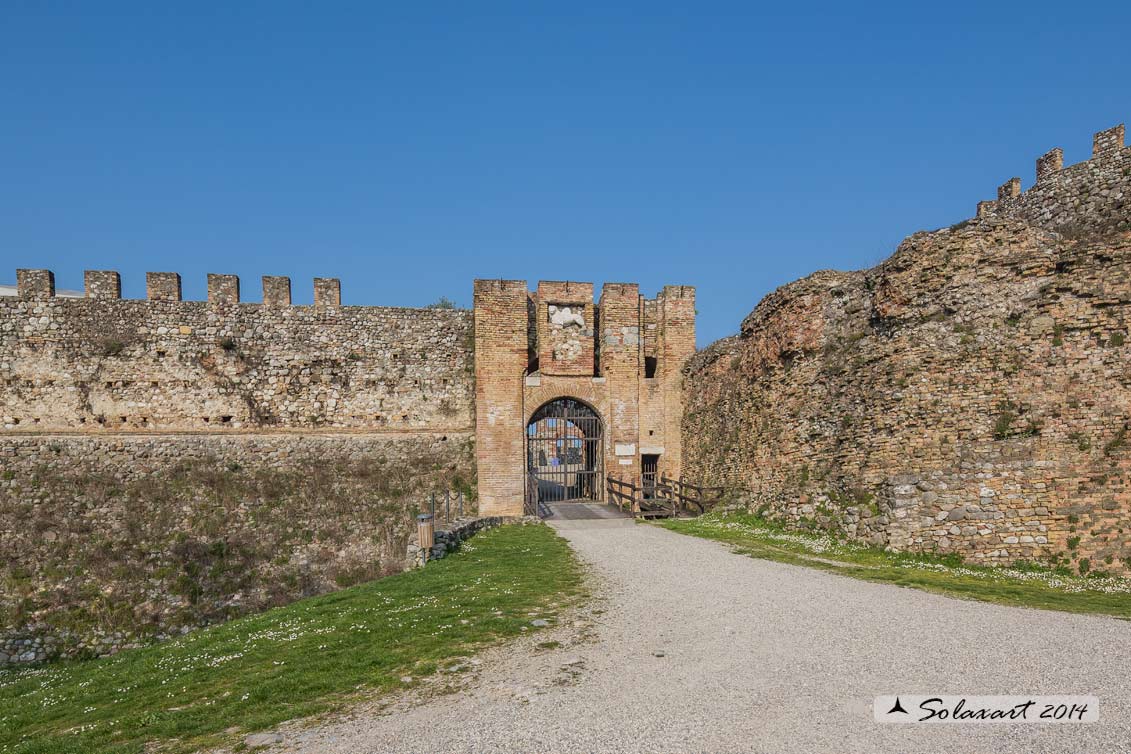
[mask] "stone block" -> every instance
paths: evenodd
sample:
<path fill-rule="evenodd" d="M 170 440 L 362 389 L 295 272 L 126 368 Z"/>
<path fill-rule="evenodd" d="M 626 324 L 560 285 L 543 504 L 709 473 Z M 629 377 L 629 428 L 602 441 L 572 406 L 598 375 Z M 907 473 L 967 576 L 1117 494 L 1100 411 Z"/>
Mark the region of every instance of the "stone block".
<path fill-rule="evenodd" d="M 43 299 L 48 299 L 55 296 L 55 283 L 53 271 L 40 269 L 17 269 L 17 288 L 19 298 L 28 300 Z"/>
<path fill-rule="evenodd" d="M 87 270 L 84 273 L 84 281 L 85 297 L 97 299 L 121 299 L 121 285 L 120 274 L 115 271 Z"/>
<path fill-rule="evenodd" d="M 181 278 L 178 273 L 164 272 L 146 272 L 147 299 L 153 301 L 181 301 Z"/>
<path fill-rule="evenodd" d="M 1058 147 L 1051 150 L 1037 159 L 1036 166 L 1036 180 L 1039 182 L 1053 177 L 1063 169 L 1063 150 Z"/>
<path fill-rule="evenodd" d="M 314 306 L 316 310 L 326 310 L 335 309 L 341 306 L 341 299 L 340 280 L 331 278 L 314 278 Z"/>
<path fill-rule="evenodd" d="M 213 304 L 226 305 L 238 304 L 240 300 L 240 289 L 238 276 L 232 275 L 208 273 L 207 277 L 208 301 Z"/>
<path fill-rule="evenodd" d="M 262 276 L 263 302 L 265 306 L 276 307 L 286 307 L 291 305 L 291 281 L 289 277 L 281 276 Z"/>
<path fill-rule="evenodd" d="M 1112 156 L 1119 153 L 1124 147 L 1125 141 L 1125 127 L 1123 123 L 1112 128 L 1096 133 L 1093 139 L 1093 159 L 1098 158 Z"/>

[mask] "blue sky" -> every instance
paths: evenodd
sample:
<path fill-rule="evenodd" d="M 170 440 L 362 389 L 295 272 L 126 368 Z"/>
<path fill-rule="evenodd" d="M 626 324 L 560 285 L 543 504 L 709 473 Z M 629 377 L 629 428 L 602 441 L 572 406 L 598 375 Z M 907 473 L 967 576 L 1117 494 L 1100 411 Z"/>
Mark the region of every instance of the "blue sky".
<path fill-rule="evenodd" d="M 0 283 L 13 281 L 15 267 L 51 267 L 60 287 L 80 288 L 84 268 L 119 269 L 127 297 L 143 297 L 145 270 L 181 272 L 187 298 L 204 298 L 206 272 L 239 273 L 246 300 L 259 300 L 261 274 L 291 275 L 297 303 L 310 302 L 313 276 L 341 277 L 345 304 L 425 305 L 444 295 L 468 306 L 474 277 L 638 281 L 649 296 L 665 283 L 697 285 L 700 344 L 731 333 L 766 292 L 820 268 L 857 269 L 878 263 L 910 232 L 956 223 L 1013 174 L 1031 185 L 1036 156 L 1062 145 L 1068 163 L 1088 158 L 1092 133 L 1131 118 L 1131 3 L 1095 3 L 1077 8 L 1029 3 L 777 4 L 768 12 L 751 3 L 216 3 L 0 2 Z"/>

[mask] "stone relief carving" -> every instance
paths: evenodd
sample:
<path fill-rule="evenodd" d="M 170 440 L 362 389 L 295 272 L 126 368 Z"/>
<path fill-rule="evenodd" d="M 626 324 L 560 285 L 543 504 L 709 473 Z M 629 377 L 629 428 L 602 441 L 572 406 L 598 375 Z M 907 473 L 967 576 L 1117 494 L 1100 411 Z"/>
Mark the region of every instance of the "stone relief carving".
<path fill-rule="evenodd" d="M 550 321 L 552 324 L 564 327 L 567 326 L 576 326 L 584 329 L 584 321 L 583 310 L 575 311 L 569 306 L 562 306 L 550 305 L 548 309 Z"/>

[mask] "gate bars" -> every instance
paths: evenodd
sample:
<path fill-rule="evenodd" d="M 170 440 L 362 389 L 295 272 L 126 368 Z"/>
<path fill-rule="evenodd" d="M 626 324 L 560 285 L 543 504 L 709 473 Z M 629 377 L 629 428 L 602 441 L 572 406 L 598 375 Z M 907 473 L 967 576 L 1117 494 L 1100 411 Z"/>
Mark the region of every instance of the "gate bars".
<path fill-rule="evenodd" d="M 569 398 L 562 398 L 547 403 L 535 412 L 526 428 L 528 492 L 536 503 L 560 502 L 574 500 L 601 500 L 603 491 L 603 473 L 602 422 L 594 410 L 580 401 Z"/>

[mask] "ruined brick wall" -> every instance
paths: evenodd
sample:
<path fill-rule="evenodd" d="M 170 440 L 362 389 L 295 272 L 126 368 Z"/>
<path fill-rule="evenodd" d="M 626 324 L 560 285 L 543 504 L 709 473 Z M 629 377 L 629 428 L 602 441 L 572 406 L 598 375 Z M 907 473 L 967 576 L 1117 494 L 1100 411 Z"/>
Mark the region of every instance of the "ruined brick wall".
<path fill-rule="evenodd" d="M 1131 562 L 1131 437 L 1131 370 L 1127 340 L 1131 311 L 1131 237 L 1127 199 L 1131 194 L 1130 150 L 1100 134 L 1095 158 L 1057 172 L 1046 166 L 1041 182 L 1024 194 L 1013 184 L 974 221 L 908 238 L 888 261 L 861 273 L 820 272 L 769 294 L 743 323 L 739 335 L 719 341 L 697 355 L 686 370 L 683 462 L 688 478 L 746 487 L 748 507 L 799 525 L 839 528 L 851 537 L 900 550 L 957 553 L 975 562 L 1006 563 L 1022 558 L 1065 564 L 1080 570 L 1125 571 Z"/>
<path fill-rule="evenodd" d="M 315 306 L 290 306 L 290 282 L 285 278 L 264 279 L 264 304 L 239 303 L 239 281 L 233 276 L 209 275 L 209 302 L 180 302 L 180 280 L 175 274 L 149 274 L 149 300 L 121 300 L 116 273 L 87 272 L 87 298 L 55 298 L 49 271 L 20 271 L 20 297 L 0 297 L 0 419 L 6 431 L 89 430 L 204 430 L 260 428 L 442 429 L 467 431 L 473 425 L 472 322 L 468 310 L 341 307 L 336 279 L 321 281 Z"/>

